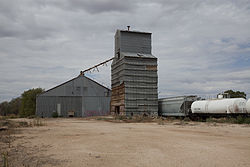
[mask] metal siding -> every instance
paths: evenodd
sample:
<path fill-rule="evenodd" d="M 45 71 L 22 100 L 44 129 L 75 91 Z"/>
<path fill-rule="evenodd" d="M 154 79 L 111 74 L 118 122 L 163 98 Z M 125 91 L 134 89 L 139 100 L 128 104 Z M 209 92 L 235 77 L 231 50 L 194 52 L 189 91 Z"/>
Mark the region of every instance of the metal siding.
<path fill-rule="evenodd" d="M 151 33 L 144 33 L 126 32 L 118 30 L 115 37 L 117 41 L 115 43 L 117 46 L 114 48 L 120 48 L 121 52 L 121 57 L 119 60 L 116 56 L 112 63 L 111 70 L 112 95 L 111 106 L 111 112 L 115 112 L 114 110 L 115 106 L 125 106 L 123 114 L 127 115 L 134 114 L 141 114 L 158 115 L 158 85 L 157 62 L 157 58 L 151 55 Z M 145 56 L 137 56 L 137 53 L 143 53 L 148 54 Z M 123 83 L 125 88 L 123 93 L 122 86 L 119 91 L 117 90 Z M 116 103 L 118 98 L 121 103 Z M 121 93 L 112 93 L 117 91 Z M 124 93 L 126 96 L 122 97 Z M 132 52 L 134 53 L 127 53 Z"/>
<path fill-rule="evenodd" d="M 163 116 L 166 115 L 164 116 L 169 115 L 173 115 L 175 114 L 180 115 L 184 115 L 184 113 L 182 113 L 181 108 L 182 103 L 183 105 L 184 99 L 179 99 L 177 100 L 173 100 L 161 102 L 159 102 L 159 111 Z"/>
<path fill-rule="evenodd" d="M 178 96 L 180 97 L 175 97 L 159 99 L 158 106 L 159 104 L 159 113 L 164 116 L 186 116 L 191 108 L 191 106 L 192 102 L 196 100 L 198 98 L 195 96 Z"/>
<path fill-rule="evenodd" d="M 126 63 L 130 66 L 126 66 L 124 70 L 125 79 L 125 108 L 127 112 L 126 114 L 128 115 L 133 112 L 133 114 L 143 113 L 152 114 L 157 114 L 158 110 L 158 99 L 157 82 L 158 78 L 157 75 L 157 71 L 151 71 L 146 69 L 147 64 L 148 65 L 153 65 L 157 66 L 157 59 L 155 58 L 153 59 L 135 58 L 125 57 Z M 142 66 L 139 69 L 138 66 Z"/>
<path fill-rule="evenodd" d="M 80 117 L 81 116 L 82 106 L 82 97 L 76 97 L 78 96 L 73 97 L 67 96 L 69 97 L 63 96 L 38 96 L 37 99 L 37 108 L 36 115 L 42 117 L 51 117 L 53 112 L 56 112 L 57 110 L 57 104 L 61 104 L 61 116 L 66 117 L 68 116 L 68 111 L 74 111 L 76 117 Z"/>
<path fill-rule="evenodd" d="M 104 97 L 83 97 L 83 114 L 82 112 L 83 117 L 94 116 L 108 115 L 110 112 L 110 97 L 106 97 L 102 96 Z"/>
<path fill-rule="evenodd" d="M 123 52 L 127 52 L 142 53 L 146 53 L 151 54 L 151 34 L 147 33 L 134 33 L 126 32 L 122 31 L 120 37 L 120 51 Z"/>
<path fill-rule="evenodd" d="M 79 96 L 79 93 L 76 92 L 77 87 L 83 87 L 84 85 L 84 77 L 80 77 L 76 78 L 71 81 L 59 86 L 52 89 L 40 95 L 41 96 Z M 80 96 L 82 93 L 81 91 Z"/>
<path fill-rule="evenodd" d="M 80 76 L 76 78 L 59 86 L 52 89 L 40 95 L 41 96 L 94 96 L 92 95 L 99 96 L 103 96 L 104 92 L 110 89 L 104 88 L 104 87 L 99 85 L 91 80 L 83 76 Z"/>
<path fill-rule="evenodd" d="M 93 81 L 86 79 L 84 81 L 84 87 L 88 88 L 84 90 L 82 95 L 85 96 L 101 96 L 99 97 L 105 96 L 106 91 L 107 92 L 110 92 L 110 90 L 98 85 L 99 84 L 93 83 Z"/>
<path fill-rule="evenodd" d="M 61 103 L 61 115 L 67 118 L 68 111 L 72 110 L 75 111 L 75 116 L 77 117 L 88 116 L 88 114 L 84 115 L 84 111 L 92 111 L 92 115 L 100 115 L 104 114 L 105 115 L 109 112 L 110 102 L 110 98 L 111 94 L 110 90 L 89 79 L 84 76 L 80 76 L 76 78 L 54 88 L 38 96 L 37 95 L 37 99 L 36 114 L 41 117 L 51 117 L 53 111 L 57 111 L 56 105 Z"/>

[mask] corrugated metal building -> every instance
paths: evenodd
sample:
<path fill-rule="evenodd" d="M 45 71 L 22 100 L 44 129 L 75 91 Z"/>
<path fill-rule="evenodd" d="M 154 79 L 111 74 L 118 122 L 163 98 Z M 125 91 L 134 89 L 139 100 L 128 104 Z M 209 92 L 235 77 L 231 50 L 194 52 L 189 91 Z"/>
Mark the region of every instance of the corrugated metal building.
<path fill-rule="evenodd" d="M 197 100 L 197 96 L 180 96 L 176 97 L 172 97 L 159 99 L 159 115 L 164 116 L 187 116 L 190 111 L 191 113 L 191 106 L 193 102 Z"/>
<path fill-rule="evenodd" d="M 157 58 L 152 55 L 151 50 L 151 34 L 152 33 L 121 30 L 117 30 L 115 36 L 115 56 L 112 63 L 111 68 L 112 89 L 111 104 L 111 113 L 114 113 L 122 115 L 132 115 L 137 114 L 144 115 L 158 115 L 158 91 Z"/>
<path fill-rule="evenodd" d="M 57 112 L 59 116 L 67 117 L 69 113 L 73 112 L 75 117 L 82 117 L 104 115 L 108 115 L 110 112 L 110 101 L 111 91 L 107 88 L 94 81 L 87 77 L 83 75 L 79 75 L 79 76 L 57 86 L 37 96 L 36 103 L 36 115 L 42 117 L 51 117 L 53 112 Z"/>

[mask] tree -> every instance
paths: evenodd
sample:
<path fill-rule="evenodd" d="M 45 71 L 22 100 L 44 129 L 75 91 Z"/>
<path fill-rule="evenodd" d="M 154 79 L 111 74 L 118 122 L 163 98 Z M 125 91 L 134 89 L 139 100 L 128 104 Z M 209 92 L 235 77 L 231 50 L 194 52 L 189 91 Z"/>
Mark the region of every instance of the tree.
<path fill-rule="evenodd" d="M 223 92 L 229 94 L 230 98 L 245 98 L 246 100 L 246 93 L 238 91 L 228 90 Z"/>
<path fill-rule="evenodd" d="M 6 101 L 1 103 L 0 106 L 0 115 L 6 116 L 11 114 L 18 115 L 19 113 L 19 112 L 21 105 L 21 98 L 19 97 L 17 98 L 12 99 L 10 102 L 8 102 Z"/>
<path fill-rule="evenodd" d="M 1 103 L 0 106 L 0 115 L 5 116 L 9 113 L 9 103 L 6 101 L 5 101 Z"/>
<path fill-rule="evenodd" d="M 21 105 L 20 116 L 25 117 L 32 115 L 35 115 L 36 105 L 36 96 L 44 91 L 42 88 L 37 88 L 35 89 L 31 89 L 27 91 L 23 91 L 25 92 L 21 95 Z"/>
<path fill-rule="evenodd" d="M 13 99 L 9 102 L 9 114 L 12 114 L 19 115 L 19 113 L 21 106 L 21 99 L 22 98 L 18 97 Z"/>

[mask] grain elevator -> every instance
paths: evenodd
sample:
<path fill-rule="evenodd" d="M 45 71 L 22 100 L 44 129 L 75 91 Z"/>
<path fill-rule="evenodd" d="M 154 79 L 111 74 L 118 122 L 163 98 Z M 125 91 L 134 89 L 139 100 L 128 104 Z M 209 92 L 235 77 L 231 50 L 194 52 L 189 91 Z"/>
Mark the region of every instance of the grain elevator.
<path fill-rule="evenodd" d="M 151 37 L 151 33 L 145 32 L 131 31 L 127 30 L 117 30 L 115 36 L 115 55 L 111 67 L 111 84 L 112 89 L 111 102 L 111 113 L 113 114 L 130 116 L 137 115 L 157 115 L 158 109 L 158 87 L 157 62 L 157 58 L 152 55 Z"/>

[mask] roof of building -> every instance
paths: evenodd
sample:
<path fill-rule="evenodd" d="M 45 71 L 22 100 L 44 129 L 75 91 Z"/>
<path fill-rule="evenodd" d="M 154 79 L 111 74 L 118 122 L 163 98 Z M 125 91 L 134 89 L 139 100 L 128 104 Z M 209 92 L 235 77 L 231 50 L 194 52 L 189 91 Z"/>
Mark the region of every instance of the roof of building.
<path fill-rule="evenodd" d="M 45 91 L 38 95 L 38 96 L 50 91 L 59 87 L 76 79 L 80 77 L 84 77 L 89 80 L 93 82 L 106 89 L 110 90 L 110 89 L 93 80 L 94 79 L 91 79 L 88 77 L 84 75 L 80 75 L 76 77 L 63 83 L 56 86 Z"/>
<path fill-rule="evenodd" d="M 126 30 L 116 30 L 122 32 L 136 33 L 149 34 L 153 34 L 149 32 L 147 32 L 136 31 L 132 31 L 128 30 L 130 31 Z"/>
<path fill-rule="evenodd" d="M 132 57 L 136 57 L 139 58 L 137 57 L 146 58 L 157 58 L 151 54 L 140 53 L 126 52 L 121 52 L 121 55 L 125 57 L 126 56 Z"/>

